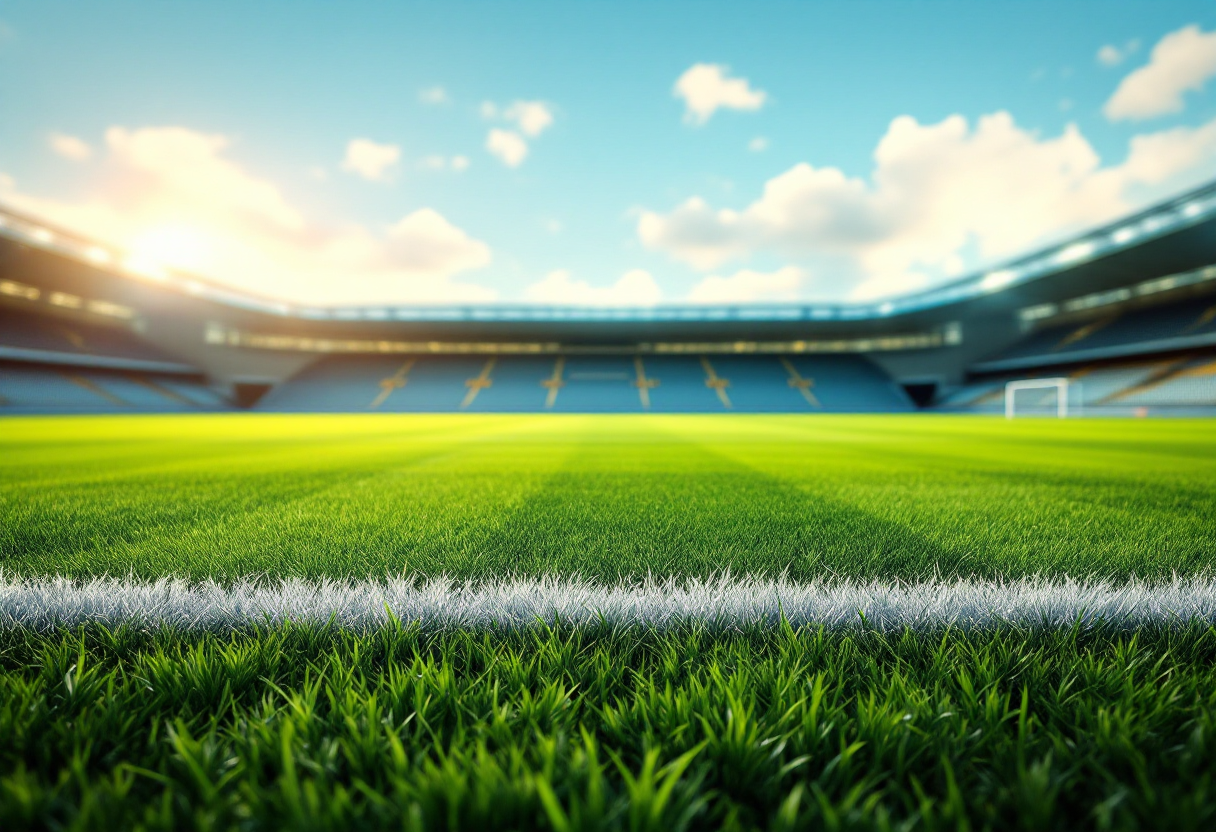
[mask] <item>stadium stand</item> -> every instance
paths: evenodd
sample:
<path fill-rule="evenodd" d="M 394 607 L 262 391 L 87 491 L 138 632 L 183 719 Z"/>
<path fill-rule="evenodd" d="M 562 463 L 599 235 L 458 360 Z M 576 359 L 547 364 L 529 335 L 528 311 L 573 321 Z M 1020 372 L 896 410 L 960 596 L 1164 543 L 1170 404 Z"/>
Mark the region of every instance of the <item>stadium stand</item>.
<path fill-rule="evenodd" d="M 760 412 L 906 412 L 915 409 L 907 395 L 870 361 L 860 356 L 825 357 L 756 355 L 701 356 L 581 355 L 548 356 L 333 356 L 320 360 L 264 397 L 256 409 L 270 411 L 490 412 L 653 412 L 657 413 Z"/>
<path fill-rule="evenodd" d="M 67 413 L 121 413 L 144 412 L 152 413 L 216 411 L 230 409 L 225 399 L 199 380 L 174 376 L 77 367 L 40 365 L 28 363 L 0 362 L 0 414 Z"/>
<path fill-rule="evenodd" d="M 997 367 L 1022 362 L 1048 364 L 1199 346 L 1216 345 L 1216 298 L 1198 302 L 1192 297 L 1168 303 L 1128 310 L 1116 309 L 1088 319 L 1043 327 L 1006 351 L 998 359 L 982 362 L 981 367 Z"/>
<path fill-rule="evenodd" d="M 1095 415 L 1187 415 L 1216 412 L 1216 293 L 1186 294 L 1137 300 L 1131 290 L 1066 301 L 1062 306 L 1078 309 L 1055 323 L 1050 317 L 1003 351 L 972 365 L 969 381 L 940 397 L 933 409 L 958 412 L 1003 412 L 1005 384 L 1010 381 L 1064 376 L 1070 380 L 1070 405 L 1075 411 Z M 1050 412 L 1055 393 L 1050 390 L 1021 392 L 1019 402 L 1029 411 Z"/>
<path fill-rule="evenodd" d="M 170 357 L 123 326 L 105 325 L 32 313 L 27 310 L 0 308 L 0 359 L 24 359 L 99 366 L 115 363 L 105 359 L 114 359 L 131 366 L 139 366 L 131 362 L 141 362 L 149 368 L 156 367 L 172 371 L 192 369 Z"/>
<path fill-rule="evenodd" d="M 1216 412 L 1216 181 L 1105 225 L 933 288 L 897 296 L 857 301 L 598 308 L 533 304 L 317 306 L 264 297 L 174 269 L 140 270 L 117 250 L 0 207 L 0 412 L 152 412 L 250 408 L 263 411 L 572 413 L 873 412 L 933 411 L 1001 413 L 1007 381 L 1069 377 L 1072 413 L 1146 415 Z M 1024 398 L 1049 410 L 1054 391 L 1024 392 Z"/>
<path fill-rule="evenodd" d="M 1064 376 L 1070 379 L 1070 405 L 1081 413 L 1092 415 L 1194 415 L 1216 411 L 1216 355 L 1172 357 L 1069 369 L 1046 368 L 1026 373 L 1002 375 L 975 380 L 945 395 L 933 409 L 954 412 L 1002 413 L 1004 409 L 1004 388 L 1007 381 Z M 1028 411 L 1050 411 L 1055 395 L 1053 391 L 1027 391 L 1019 402 Z"/>
<path fill-rule="evenodd" d="M 0 308 L 0 413 L 73 413 L 186 412 L 223 410 L 230 408 L 224 397 L 204 383 L 198 369 L 177 361 L 123 325 L 110 325 L 10 308 Z"/>
<path fill-rule="evenodd" d="M 1216 407 L 1216 357 L 1209 356 L 1204 358 L 1180 362 L 1168 367 L 1166 372 L 1131 385 L 1110 397 L 1110 402 L 1125 406 L 1178 408 L 1197 407 Z"/>

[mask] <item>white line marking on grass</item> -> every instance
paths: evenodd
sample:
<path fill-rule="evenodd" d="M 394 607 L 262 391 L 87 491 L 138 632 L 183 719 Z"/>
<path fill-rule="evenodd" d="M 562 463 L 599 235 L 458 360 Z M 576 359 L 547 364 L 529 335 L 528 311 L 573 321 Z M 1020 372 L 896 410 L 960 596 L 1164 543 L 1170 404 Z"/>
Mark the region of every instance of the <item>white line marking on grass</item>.
<path fill-rule="evenodd" d="M 1157 583 L 1024 579 L 1020 580 L 850 584 L 796 583 L 725 576 L 708 580 L 650 581 L 608 587 L 570 578 L 518 579 L 497 583 L 463 584 L 448 580 L 310 581 L 299 579 L 238 583 L 232 586 L 167 579 L 150 582 L 114 579 L 19 578 L 0 574 L 0 628 L 46 629 L 90 623 L 204 630 L 228 630 L 261 623 L 326 623 L 362 630 L 383 626 L 392 618 L 427 629 L 496 627 L 521 628 L 543 623 L 667 626 L 697 624 L 716 626 L 777 625 L 783 614 L 792 626 L 861 627 L 880 630 L 935 629 L 949 625 L 969 629 L 1009 626 L 1058 628 L 1081 624 L 1126 627 L 1216 622 L 1216 578 L 1205 577 Z"/>

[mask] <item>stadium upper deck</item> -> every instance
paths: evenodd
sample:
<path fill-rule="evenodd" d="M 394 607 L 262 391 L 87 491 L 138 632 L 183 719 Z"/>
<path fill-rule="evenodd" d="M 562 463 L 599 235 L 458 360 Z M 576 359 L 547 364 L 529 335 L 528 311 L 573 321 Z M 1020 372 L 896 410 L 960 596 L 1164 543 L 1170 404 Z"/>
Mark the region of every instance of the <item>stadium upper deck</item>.
<path fill-rule="evenodd" d="M 555 358 L 584 355 L 668 357 L 673 377 L 712 389 L 716 382 L 702 361 L 731 356 L 864 356 L 865 360 L 839 366 L 876 368 L 925 403 L 993 373 L 1031 374 L 1041 368 L 1181 351 L 1196 361 L 1216 345 L 1216 331 L 1199 319 L 1213 302 L 1202 299 L 1216 287 L 1216 188 L 1216 182 L 1114 223 L 939 288 L 871 303 L 614 308 L 525 306 L 307 307 L 251 295 L 153 264 L 128 261 L 118 251 L 10 212 L 0 211 L 0 361 L 38 366 L 60 365 L 98 371 L 190 376 L 234 399 L 294 381 L 266 400 L 294 410 L 311 407 L 296 389 L 309 379 L 358 376 L 377 363 L 357 356 L 501 356 L 496 373 L 510 373 L 516 358 L 547 357 L 535 387 L 552 373 Z M 734 369 L 735 380 L 770 373 L 777 384 L 795 384 L 774 358 Z M 901 409 L 908 400 L 841 396 L 842 409 Z M 754 409 L 796 409 L 801 397 L 765 394 L 752 401 Z M 375 385 L 349 392 L 350 402 L 375 400 Z M 1061 346 L 1056 329 L 1080 332 Z M 861 385 L 869 370 L 845 379 L 840 383 Z M 468 379 L 453 379 L 457 403 Z M 329 385 L 330 401 L 346 400 Z M 818 370 L 826 381 L 834 371 Z"/>
<path fill-rule="evenodd" d="M 258 296 L 153 263 L 130 260 L 114 249 L 0 208 L 0 238 L 80 263 L 95 273 L 135 279 L 201 302 L 294 322 L 363 322 L 376 326 L 388 323 L 463 325 L 463 332 L 500 332 L 521 327 L 562 328 L 564 324 L 605 324 L 616 336 L 638 324 L 648 331 L 677 332 L 697 324 L 755 331 L 756 325 L 793 324 L 802 327 L 892 321 L 918 313 L 937 312 L 998 294 L 1022 301 L 1046 299 L 1061 291 L 1047 279 L 1067 276 L 1067 294 L 1114 287 L 1130 276 L 1146 276 L 1149 271 L 1183 271 L 1216 260 L 1216 186 L 1214 182 L 1139 213 L 985 271 L 927 290 L 865 303 L 702 305 L 658 305 L 650 307 L 609 307 L 502 304 L 454 306 L 443 305 L 316 307 Z"/>

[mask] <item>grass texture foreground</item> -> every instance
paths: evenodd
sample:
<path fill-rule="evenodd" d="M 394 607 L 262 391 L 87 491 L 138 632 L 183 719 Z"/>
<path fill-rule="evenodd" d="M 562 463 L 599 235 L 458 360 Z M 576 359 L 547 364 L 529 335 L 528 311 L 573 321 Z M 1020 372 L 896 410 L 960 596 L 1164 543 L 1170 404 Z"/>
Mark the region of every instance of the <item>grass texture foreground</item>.
<path fill-rule="evenodd" d="M 74 592 L 109 619 L 0 616 L 0 828 L 107 829 L 892 829 L 1208 829 L 1216 825 L 1216 631 L 1205 618 L 1056 616 L 1051 622 L 983 618 L 1004 596 L 1040 599 L 1045 587 L 1119 599 L 1185 594 L 1210 614 L 1216 533 L 1216 424 L 1202 421 L 1023 421 L 957 417 L 800 417 L 217 416 L 7 419 L 0 423 L 0 606 Z M 652 607 L 735 604 L 742 592 L 760 609 L 771 585 L 825 616 L 772 614 L 716 623 L 688 615 L 658 627 L 646 615 L 518 621 L 451 612 L 514 592 L 516 601 L 559 607 L 567 584 L 595 599 L 628 589 Z M 276 608 L 275 586 L 333 587 L 355 594 L 377 586 L 433 605 L 437 624 L 401 619 L 373 596 L 304 621 L 230 616 L 231 599 Z M 131 614 L 142 598 L 154 609 L 213 609 L 202 625 L 167 616 L 156 627 Z M 903 627 L 897 603 L 938 592 L 937 615 Z M 977 627 L 956 627 L 948 614 L 956 596 L 975 606 Z M 848 612 L 881 602 L 886 619 Z"/>

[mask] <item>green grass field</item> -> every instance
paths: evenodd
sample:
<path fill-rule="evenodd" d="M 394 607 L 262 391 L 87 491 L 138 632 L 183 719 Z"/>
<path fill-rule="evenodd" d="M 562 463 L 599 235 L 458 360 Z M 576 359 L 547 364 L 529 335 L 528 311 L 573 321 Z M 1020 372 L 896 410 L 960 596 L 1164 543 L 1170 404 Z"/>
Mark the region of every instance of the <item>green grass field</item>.
<path fill-rule="evenodd" d="M 1020 421 L 956 417 L 680 417 L 222 416 L 5 420 L 0 438 L 0 564 L 18 574 L 238 577 L 252 574 L 362 577 L 407 573 L 497 580 L 508 574 L 577 574 L 604 581 L 645 575 L 680 576 L 733 573 L 869 579 L 1027 575 L 1165 576 L 1206 570 L 1216 549 L 1216 428 L 1206 421 Z"/>
<path fill-rule="evenodd" d="M 211 632 L 101 625 L 35 630 L 10 617 L 0 627 L 0 828 L 397 829 L 1208 829 L 1216 825 L 1216 629 L 1171 620 L 1135 631 L 1098 625 L 892 631 L 690 624 L 661 628 L 545 623 L 518 629 L 426 629 L 404 620 L 364 633 L 323 625 L 265 625 Z M 652 577 L 787 576 L 797 582 L 1090 577 L 1114 582 L 1210 576 L 1216 559 L 1216 424 L 1210 421 L 1015 421 L 960 417 L 795 417 L 224 416 L 6 419 L 0 425 L 0 586 L 52 576 L 215 579 L 451 577 L 483 584 L 525 576 L 575 576 L 610 585 Z"/>

